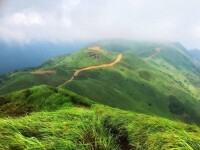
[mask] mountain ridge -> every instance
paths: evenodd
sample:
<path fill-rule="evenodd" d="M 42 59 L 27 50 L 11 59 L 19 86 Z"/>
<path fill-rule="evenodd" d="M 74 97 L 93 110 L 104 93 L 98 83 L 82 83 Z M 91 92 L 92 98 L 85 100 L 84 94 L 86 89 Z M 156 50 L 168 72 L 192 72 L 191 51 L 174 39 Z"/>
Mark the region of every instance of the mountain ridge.
<path fill-rule="evenodd" d="M 129 110 L 141 113 L 152 114 L 172 119 L 190 122 L 198 122 L 200 114 L 199 109 L 199 99 L 198 88 L 200 81 L 198 77 L 198 70 L 189 55 L 182 50 L 180 44 L 176 47 L 177 43 L 170 44 L 166 43 L 162 44 L 148 42 L 147 44 L 139 43 L 129 45 L 123 41 L 121 42 L 129 47 L 138 47 L 138 49 L 131 49 L 122 51 L 123 59 L 114 66 L 108 68 L 104 68 L 92 70 L 88 70 L 80 73 L 73 81 L 62 87 L 67 89 L 103 104 L 127 110 Z M 88 47 L 84 48 L 72 55 L 56 57 L 52 59 L 37 69 L 43 69 L 45 71 L 41 74 L 34 74 L 30 72 L 35 70 L 17 72 L 7 76 L 8 79 L 2 79 L 2 83 L 0 86 L 0 94 L 8 93 L 14 90 L 18 90 L 31 87 L 36 85 L 45 84 L 53 86 L 58 86 L 73 77 L 74 70 L 83 68 L 88 66 L 99 65 L 112 62 L 120 52 L 112 51 L 115 47 L 112 43 L 108 45 L 110 49 L 106 49 L 105 44 L 96 43 Z M 174 56 L 181 58 L 180 60 L 173 60 Z M 114 45 L 119 44 L 121 43 L 118 41 L 113 43 Z M 44 72 L 53 71 L 56 73 L 44 73 Z M 145 58 L 152 57 L 150 60 L 146 61 Z M 178 109 L 177 113 L 174 109 Z M 194 83 L 191 81 L 198 81 Z"/>

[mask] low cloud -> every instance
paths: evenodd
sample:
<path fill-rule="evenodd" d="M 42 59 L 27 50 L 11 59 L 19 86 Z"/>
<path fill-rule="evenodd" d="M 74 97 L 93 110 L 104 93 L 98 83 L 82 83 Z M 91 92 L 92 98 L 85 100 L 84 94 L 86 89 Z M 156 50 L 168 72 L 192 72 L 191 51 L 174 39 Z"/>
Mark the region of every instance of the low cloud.
<path fill-rule="evenodd" d="M 39 14 L 33 12 L 29 12 L 27 13 L 16 13 L 10 16 L 6 19 L 8 22 L 8 24 L 13 24 L 15 26 L 40 26 L 45 25 L 45 22 Z"/>
<path fill-rule="evenodd" d="M 92 1 L 88 0 L 62 0 L 58 1 L 50 0 L 36 0 L 32 1 L 22 0 L 7 0 L 4 4 L 3 14 L 0 17 L 0 40 L 24 42 L 37 40 L 38 41 L 50 41 L 55 42 L 59 41 L 80 40 L 94 40 L 108 38 L 122 38 L 140 40 L 151 40 L 174 41 L 182 42 L 186 46 L 190 48 L 200 48 L 199 40 L 200 34 L 200 23 L 199 19 L 200 9 L 200 1 L 192 0 L 191 1 L 185 0 L 137 0 L 110 0 L 106 1 L 96 0 Z"/>

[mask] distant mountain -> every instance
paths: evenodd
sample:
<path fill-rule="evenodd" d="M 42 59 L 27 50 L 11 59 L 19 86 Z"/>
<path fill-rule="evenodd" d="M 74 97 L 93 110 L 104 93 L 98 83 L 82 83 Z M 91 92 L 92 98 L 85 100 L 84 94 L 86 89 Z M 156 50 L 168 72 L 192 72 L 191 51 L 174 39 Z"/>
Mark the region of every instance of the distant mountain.
<path fill-rule="evenodd" d="M 123 40 L 104 40 L 97 42 L 97 43 L 107 50 L 121 52 L 127 51 L 131 51 L 136 55 L 140 57 L 147 57 L 152 53 L 154 53 L 156 47 L 162 49 L 158 56 L 159 56 L 159 58 L 168 63 L 177 69 L 185 70 L 189 70 L 188 69 L 194 72 L 200 72 L 200 64 L 195 62 L 189 51 L 182 45 L 178 42 L 155 42 L 143 41 Z"/>
<path fill-rule="evenodd" d="M 200 50 L 196 49 L 191 50 L 189 51 L 192 56 L 198 61 L 200 62 Z"/>
<path fill-rule="evenodd" d="M 42 42 L 34 42 L 22 45 L 15 43 L 8 43 L 0 42 L 0 74 L 1 74 L 18 69 L 20 69 L 30 67 L 36 67 L 40 65 L 46 61 L 50 58 L 54 56 L 65 54 L 69 54 L 76 51 L 78 49 L 79 49 L 87 44 L 87 42 L 79 42 L 75 41 L 77 42 L 56 43 Z"/>
<path fill-rule="evenodd" d="M 28 88 L 37 85 L 45 84 L 58 87 L 57 86 L 67 89 L 84 96 L 99 103 L 106 105 L 136 112 L 160 116 L 175 120 L 180 120 L 189 123 L 200 123 L 200 93 L 199 95 L 200 79 L 199 77 L 200 73 L 200 65 L 188 52 L 180 43 L 160 42 L 144 42 L 128 41 L 124 40 L 120 41 L 109 41 L 108 40 L 94 43 L 87 47 L 83 48 L 79 51 L 70 55 L 64 55 L 52 58 L 38 68 L 33 69 L 21 70 L 9 73 L 0 77 L 0 94 L 4 94 L 18 90 Z M 122 58 L 117 64 L 113 65 L 112 65 L 121 53 Z M 104 67 L 93 69 L 99 65 Z"/>

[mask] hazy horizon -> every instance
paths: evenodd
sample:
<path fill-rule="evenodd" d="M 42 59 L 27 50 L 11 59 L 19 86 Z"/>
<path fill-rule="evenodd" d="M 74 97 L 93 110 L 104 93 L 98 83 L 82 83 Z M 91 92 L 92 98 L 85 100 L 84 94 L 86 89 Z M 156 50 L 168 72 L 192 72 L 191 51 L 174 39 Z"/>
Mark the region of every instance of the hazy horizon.
<path fill-rule="evenodd" d="M 41 1 L 39 0 L 30 1 L 24 0 L 0 0 L 0 41 L 7 42 L 28 43 L 33 41 L 52 42 L 66 42 L 80 40 L 94 41 L 104 39 L 127 39 L 153 41 L 160 41 L 179 42 L 188 48 L 191 49 L 195 48 L 200 49 L 199 36 L 200 38 L 200 21 L 198 21 L 198 15 L 200 12 L 199 5 L 200 7 L 200 1 L 190 0 L 192 1 L 182 0 L 165 0 L 161 1 L 157 0 L 142 0 L 138 1 L 134 0 L 124 0 L 126 1 L 114 0 L 103 1 L 97 0 L 92 1 L 86 0 L 58 0 L 60 1 L 46 0 Z"/>

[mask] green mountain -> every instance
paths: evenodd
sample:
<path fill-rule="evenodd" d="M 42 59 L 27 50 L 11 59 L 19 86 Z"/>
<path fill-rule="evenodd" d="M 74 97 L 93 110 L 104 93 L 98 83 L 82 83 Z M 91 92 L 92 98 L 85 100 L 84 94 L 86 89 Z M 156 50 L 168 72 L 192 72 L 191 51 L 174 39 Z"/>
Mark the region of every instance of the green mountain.
<path fill-rule="evenodd" d="M 90 46 L 82 49 L 76 53 L 71 55 L 65 55 L 53 58 L 39 67 L 33 70 L 25 70 L 13 72 L 5 75 L 0 78 L 0 94 L 4 94 L 38 85 L 45 84 L 56 87 L 58 86 L 74 92 L 93 100 L 98 103 L 134 112 L 158 116 L 174 120 L 179 120 L 188 123 L 200 123 L 200 96 L 199 92 L 200 82 L 199 73 L 200 69 L 200 65 L 180 43 L 158 42 L 141 42 L 122 40 L 108 40 L 95 43 Z M 75 70 L 91 66 L 96 66 L 104 64 L 111 64 L 120 54 L 122 54 L 122 59 L 117 63 L 111 66 L 82 71 L 77 76 L 73 77 L 73 74 Z M 71 79 L 74 79 L 70 82 L 66 82 Z"/>
<path fill-rule="evenodd" d="M 196 49 L 191 50 L 189 51 L 191 55 L 192 56 L 198 61 L 200 62 L 200 50 Z"/>
<path fill-rule="evenodd" d="M 165 119 L 159 117 L 126 111 L 99 104 L 79 95 L 61 88 L 57 88 L 43 85 L 30 88 L 4 95 L 0 97 L 0 112 L 1 116 L 0 121 L 0 149 L 8 150 L 35 149 L 41 150 L 46 149 L 57 149 L 62 150 L 67 149 L 71 150 L 80 149 L 117 150 L 121 149 L 126 150 L 134 149 L 143 150 L 161 149 L 165 150 L 172 149 L 192 149 L 196 150 L 200 149 L 200 140 L 199 136 L 200 132 L 200 128 L 195 125 L 190 125 Z"/>

